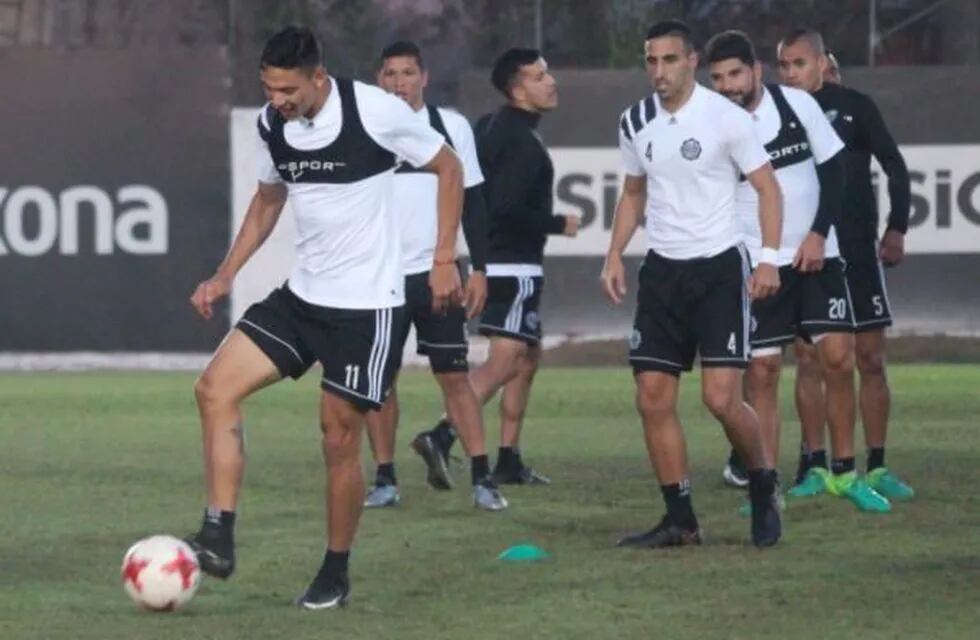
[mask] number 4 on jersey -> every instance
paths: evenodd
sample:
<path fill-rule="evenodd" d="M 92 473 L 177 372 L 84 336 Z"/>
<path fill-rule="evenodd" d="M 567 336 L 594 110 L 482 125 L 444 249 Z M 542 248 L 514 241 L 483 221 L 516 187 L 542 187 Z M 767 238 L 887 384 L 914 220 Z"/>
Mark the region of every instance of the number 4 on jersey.
<path fill-rule="evenodd" d="M 648 162 L 652 162 L 652 142 L 648 142 L 644 155 L 648 161 Z"/>

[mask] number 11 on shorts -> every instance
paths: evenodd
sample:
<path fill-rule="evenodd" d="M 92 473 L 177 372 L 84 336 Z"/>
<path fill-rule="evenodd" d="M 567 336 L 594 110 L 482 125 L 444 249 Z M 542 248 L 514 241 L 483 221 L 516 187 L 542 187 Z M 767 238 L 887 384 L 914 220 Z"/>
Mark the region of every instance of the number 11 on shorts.
<path fill-rule="evenodd" d="M 351 389 L 358 389 L 359 372 L 360 366 L 348 364 L 345 368 L 346 375 L 345 380 L 345 385 Z"/>

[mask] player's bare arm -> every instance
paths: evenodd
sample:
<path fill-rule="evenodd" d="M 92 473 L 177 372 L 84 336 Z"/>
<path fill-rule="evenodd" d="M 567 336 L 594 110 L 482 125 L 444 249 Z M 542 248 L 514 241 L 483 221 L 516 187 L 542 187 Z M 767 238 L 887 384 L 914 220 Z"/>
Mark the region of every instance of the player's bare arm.
<path fill-rule="evenodd" d="M 212 304 L 229 293 L 235 275 L 268 237 L 278 221 L 287 198 L 287 189 L 283 183 L 264 183 L 260 182 L 247 210 L 245 218 L 237 234 L 227 255 L 211 277 L 198 285 L 189 301 L 203 318 L 208 319 L 212 317 Z"/>
<path fill-rule="evenodd" d="M 604 292 L 615 305 L 621 303 L 626 293 L 625 270 L 622 260 L 623 253 L 638 226 L 646 204 L 647 188 L 647 176 L 631 176 L 627 175 L 624 181 L 622 194 L 616 208 L 610 245 L 600 278 Z"/>
<path fill-rule="evenodd" d="M 767 249 L 779 250 L 782 226 L 782 195 L 771 164 L 767 163 L 749 174 L 747 179 L 759 196 L 759 213 L 763 252 Z M 780 283 L 778 269 L 774 262 L 761 261 L 748 282 L 750 293 L 753 299 L 764 298 L 777 293 Z"/>
<path fill-rule="evenodd" d="M 429 283 L 433 296 L 433 310 L 440 311 L 453 304 L 458 304 L 462 296 L 460 276 L 455 262 L 457 234 L 461 219 L 464 193 L 462 165 L 454 151 L 445 144 L 425 168 L 438 176 L 437 207 L 438 211 L 437 236 L 432 268 L 430 272 Z"/>

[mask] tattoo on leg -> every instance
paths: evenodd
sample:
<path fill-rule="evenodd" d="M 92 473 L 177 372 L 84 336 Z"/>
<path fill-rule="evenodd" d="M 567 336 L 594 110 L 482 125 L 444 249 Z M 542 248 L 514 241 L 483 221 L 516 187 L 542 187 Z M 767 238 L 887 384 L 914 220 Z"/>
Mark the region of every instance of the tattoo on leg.
<path fill-rule="evenodd" d="M 238 423 L 230 429 L 230 433 L 235 437 L 238 442 L 239 448 L 239 453 L 244 456 L 246 448 L 246 439 L 244 427 L 243 423 Z"/>

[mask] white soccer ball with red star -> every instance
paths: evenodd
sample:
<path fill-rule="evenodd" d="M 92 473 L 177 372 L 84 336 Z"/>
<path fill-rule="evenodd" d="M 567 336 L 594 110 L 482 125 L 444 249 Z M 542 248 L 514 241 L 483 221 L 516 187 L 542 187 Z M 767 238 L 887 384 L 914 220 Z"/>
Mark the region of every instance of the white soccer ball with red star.
<path fill-rule="evenodd" d="M 136 542 L 125 554 L 121 570 L 121 576 L 125 591 L 138 604 L 145 609 L 161 612 L 172 611 L 187 603 L 197 591 L 201 580 L 201 571 L 196 555 L 187 543 L 175 537 L 167 535 L 155 535 Z"/>

